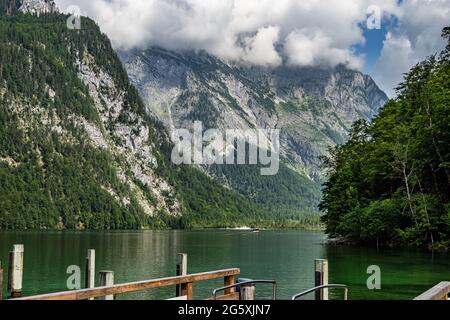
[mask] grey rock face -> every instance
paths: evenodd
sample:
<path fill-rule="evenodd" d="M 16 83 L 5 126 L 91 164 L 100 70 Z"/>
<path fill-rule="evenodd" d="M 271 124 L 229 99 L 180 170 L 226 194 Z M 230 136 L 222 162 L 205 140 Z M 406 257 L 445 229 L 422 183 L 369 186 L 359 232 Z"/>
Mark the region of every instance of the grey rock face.
<path fill-rule="evenodd" d="M 203 52 L 196 53 L 190 52 L 176 53 L 157 48 L 144 51 L 124 52 L 120 53 L 131 80 L 141 93 L 149 112 L 159 118 L 169 129 L 178 128 L 191 128 L 194 119 L 202 121 L 205 127 L 221 129 L 274 128 L 281 129 L 281 154 L 290 167 L 317 182 L 321 180 L 320 164 L 319 157 L 327 153 L 328 147 L 344 142 L 347 138 L 347 133 L 353 122 L 359 119 L 370 119 L 376 114 L 381 106 L 387 101 L 387 97 L 370 77 L 342 66 L 334 68 L 304 68 L 284 66 L 272 69 L 231 65 Z"/>
<path fill-rule="evenodd" d="M 53 0 L 23 0 L 21 5 L 19 9 L 22 13 L 30 13 L 34 15 L 38 15 L 58 12 L 56 5 Z"/>

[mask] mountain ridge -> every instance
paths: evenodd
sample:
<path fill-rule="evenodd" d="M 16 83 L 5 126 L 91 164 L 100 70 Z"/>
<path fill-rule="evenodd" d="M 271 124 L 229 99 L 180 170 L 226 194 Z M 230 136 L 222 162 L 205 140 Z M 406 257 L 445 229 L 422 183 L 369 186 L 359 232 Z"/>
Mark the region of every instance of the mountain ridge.
<path fill-rule="evenodd" d="M 337 132 L 342 138 L 346 138 L 346 134 L 352 123 L 360 118 L 371 119 L 388 98 L 370 77 L 359 72 L 347 69 L 341 65 L 335 68 L 321 68 L 311 67 L 303 68 L 286 66 L 270 69 L 263 67 L 247 67 L 236 64 L 229 64 L 205 52 L 195 53 L 191 51 L 180 53 L 157 48 L 128 52 L 119 51 L 119 55 L 124 63 L 132 82 L 139 90 L 149 111 L 169 127 L 177 119 L 170 119 L 168 102 L 177 105 L 177 101 L 165 101 L 169 98 L 177 99 L 184 93 L 211 91 L 224 101 L 212 101 L 224 107 L 230 106 L 240 109 L 242 118 L 241 127 L 245 127 L 244 122 L 250 122 L 256 127 L 280 127 L 273 115 L 275 108 L 289 108 L 293 102 L 298 107 L 316 98 L 323 101 L 313 101 L 312 107 L 320 107 L 320 103 L 333 103 L 331 111 L 341 112 L 337 118 L 343 122 L 338 125 Z M 345 90 L 353 86 L 362 91 L 361 96 L 357 91 L 351 96 L 337 90 Z M 220 129 L 225 128 L 222 114 L 213 123 Z M 215 79 L 216 74 L 223 77 L 231 77 L 232 79 Z M 297 115 L 306 110 L 296 109 Z M 216 87 L 209 86 L 208 81 L 213 82 Z M 219 108 L 209 108 L 213 112 Z M 320 120 L 313 116 L 312 121 Z M 181 114 L 182 110 L 175 110 Z M 196 85 L 203 86 L 198 89 Z M 230 80 L 234 83 L 226 83 Z"/>
<path fill-rule="evenodd" d="M 155 47 L 145 50 L 118 51 L 127 71 L 130 79 L 140 93 L 148 112 L 163 122 L 169 131 L 179 128 L 192 129 L 193 121 L 202 121 L 205 129 L 212 128 L 222 131 L 229 129 L 281 129 L 281 140 L 282 174 L 286 181 L 288 176 L 295 176 L 294 180 L 288 183 L 274 177 L 262 178 L 254 176 L 258 173 L 252 168 L 241 168 L 225 166 L 203 166 L 203 170 L 222 184 L 242 194 L 253 201 L 267 204 L 265 199 L 269 193 L 278 194 L 280 200 L 270 204 L 274 211 L 289 202 L 289 212 L 315 211 L 319 200 L 322 177 L 320 157 L 326 155 L 329 147 L 346 142 L 347 133 L 354 121 L 361 119 L 371 119 L 388 98 L 370 77 L 341 65 L 335 68 L 295 67 L 286 65 L 275 68 L 248 66 L 223 61 L 203 51 L 186 51 L 176 52 Z M 259 189 L 252 190 L 242 178 L 244 176 L 257 184 Z M 294 192 L 299 195 L 295 201 L 291 198 Z"/>

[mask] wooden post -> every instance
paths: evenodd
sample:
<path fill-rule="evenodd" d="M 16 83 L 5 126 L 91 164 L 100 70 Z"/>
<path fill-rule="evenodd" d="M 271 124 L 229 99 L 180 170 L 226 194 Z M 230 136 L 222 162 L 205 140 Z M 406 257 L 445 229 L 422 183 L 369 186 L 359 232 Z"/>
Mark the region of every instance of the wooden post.
<path fill-rule="evenodd" d="M 114 272 L 112 271 L 101 271 L 99 272 L 100 276 L 100 285 L 101 287 L 106 286 L 110 286 L 114 285 Z M 101 297 L 100 300 L 114 300 L 114 295 L 106 295 L 108 296 Z"/>
<path fill-rule="evenodd" d="M 176 276 L 185 275 L 187 275 L 187 254 L 183 253 L 179 253 L 177 257 L 176 274 Z M 185 295 L 183 294 L 182 293 L 182 285 L 176 285 L 176 297 L 183 296 Z"/>
<path fill-rule="evenodd" d="M 228 276 L 224 277 L 224 286 L 227 286 L 235 284 L 235 276 Z M 231 289 L 226 289 L 224 290 L 224 294 L 230 294 L 235 292 L 234 288 L 229 288 Z"/>
<path fill-rule="evenodd" d="M 13 246 L 13 251 L 10 252 L 9 259 L 8 285 L 8 290 L 10 294 L 11 298 L 16 298 L 21 297 L 22 293 L 23 275 L 24 248 L 24 244 L 17 244 Z"/>
<path fill-rule="evenodd" d="M 95 286 L 95 250 L 91 249 L 89 249 L 87 253 L 86 261 L 86 265 L 85 288 L 94 288 Z"/>
<path fill-rule="evenodd" d="M 255 296 L 256 288 L 254 284 L 249 284 L 247 285 L 243 285 L 239 287 L 240 289 L 240 300 L 246 301 L 250 301 L 255 300 Z M 239 280 L 238 278 L 238 283 L 241 282 L 251 281 L 251 279 L 240 278 Z"/>
<path fill-rule="evenodd" d="M 315 262 L 315 287 L 321 286 L 324 285 L 328 285 L 328 260 L 324 259 L 316 259 Z M 317 290 L 315 293 L 315 300 L 328 300 L 328 289 L 320 289 L 322 290 Z"/>
<path fill-rule="evenodd" d="M 193 284 L 191 283 L 183 283 L 185 284 L 181 284 L 181 291 L 180 296 L 186 296 L 187 298 L 187 300 L 193 300 Z"/>
<path fill-rule="evenodd" d="M 3 270 L 1 264 L 1 260 L 0 263 L 0 300 L 4 299 L 3 298 Z"/>

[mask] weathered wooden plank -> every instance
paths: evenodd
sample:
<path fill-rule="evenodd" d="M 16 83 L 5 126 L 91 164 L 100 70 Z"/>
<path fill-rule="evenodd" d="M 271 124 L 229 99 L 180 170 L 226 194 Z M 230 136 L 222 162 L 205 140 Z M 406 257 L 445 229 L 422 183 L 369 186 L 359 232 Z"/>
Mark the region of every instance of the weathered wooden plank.
<path fill-rule="evenodd" d="M 95 286 L 95 250 L 91 249 L 89 249 L 87 253 L 86 262 L 86 269 L 85 284 L 85 288 L 94 288 Z"/>
<path fill-rule="evenodd" d="M 13 247 L 13 251 L 10 252 L 9 259 L 8 285 L 8 291 L 13 299 L 14 298 L 21 297 L 22 293 L 23 279 L 23 272 L 24 250 L 24 244 L 14 244 Z"/>
<path fill-rule="evenodd" d="M 244 285 L 240 287 L 240 300 L 247 301 L 251 301 L 255 300 L 256 285 Z"/>
<path fill-rule="evenodd" d="M 1 260 L 0 263 L 0 300 L 4 299 L 3 298 L 3 270 L 1 264 Z"/>
<path fill-rule="evenodd" d="M 256 291 L 256 287 L 254 283 L 248 283 L 246 284 L 241 284 L 238 288 L 240 295 L 240 300 L 246 301 L 250 301 L 255 300 Z M 253 281 L 253 279 L 245 278 L 239 278 L 237 282 L 240 283 L 249 282 Z"/>
<path fill-rule="evenodd" d="M 192 282 L 187 282 L 189 283 L 185 283 L 181 284 L 181 295 L 187 297 L 187 300 L 193 300 L 193 286 Z"/>
<path fill-rule="evenodd" d="M 187 254 L 183 253 L 179 253 L 177 257 L 176 274 L 176 276 L 187 275 Z M 181 290 L 181 285 L 176 285 L 176 296 L 180 296 L 182 295 Z"/>
<path fill-rule="evenodd" d="M 85 271 L 86 272 L 85 277 L 85 288 L 94 288 L 95 286 L 95 250 L 93 249 L 89 249 L 87 253 Z M 93 299 L 92 297 L 91 300 Z"/>
<path fill-rule="evenodd" d="M 315 287 L 323 286 L 324 285 L 328 285 L 328 260 L 324 259 L 316 259 L 315 262 Z M 320 289 L 322 290 L 317 290 L 315 293 L 315 300 L 328 300 L 328 289 Z"/>
<path fill-rule="evenodd" d="M 229 286 L 235 284 L 235 276 L 228 276 L 224 277 L 224 287 Z M 227 288 L 229 289 L 225 289 L 224 292 L 225 295 L 230 294 L 234 292 L 235 292 L 235 288 Z"/>
<path fill-rule="evenodd" d="M 450 293 L 450 282 L 442 282 L 440 283 L 424 293 L 415 298 L 414 300 L 447 300 Z"/>
<path fill-rule="evenodd" d="M 188 300 L 187 297 L 188 296 L 177 296 L 179 297 L 170 298 L 165 300 L 174 300 L 183 301 Z"/>
<path fill-rule="evenodd" d="M 183 276 L 179 276 L 156 279 L 120 284 L 107 287 L 99 287 L 95 288 L 61 292 L 20 298 L 14 300 L 85 300 L 91 298 L 99 297 L 107 295 L 114 295 L 140 291 L 156 288 L 186 283 L 190 283 L 215 279 L 240 274 L 240 268 L 231 268 L 222 270 L 199 273 Z"/>
<path fill-rule="evenodd" d="M 113 285 L 114 283 L 114 272 L 112 271 L 101 271 L 99 272 L 100 276 L 100 286 L 104 287 L 108 287 Z M 102 300 L 114 300 L 114 295 L 107 295 L 99 298 Z"/>

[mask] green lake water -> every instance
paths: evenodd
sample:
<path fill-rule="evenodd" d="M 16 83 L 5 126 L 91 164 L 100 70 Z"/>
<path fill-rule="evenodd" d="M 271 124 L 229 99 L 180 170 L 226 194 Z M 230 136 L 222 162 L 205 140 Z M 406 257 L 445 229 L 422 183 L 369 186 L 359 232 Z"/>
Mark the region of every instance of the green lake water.
<path fill-rule="evenodd" d="M 403 249 L 329 246 L 325 244 L 326 235 L 319 232 L 293 231 L 263 231 L 259 233 L 229 230 L 209 230 L 205 231 L 151 231 L 57 232 L 53 231 L 39 232 L 10 232 L 0 231 L 0 259 L 3 269 L 7 270 L 8 253 L 14 244 L 25 244 L 24 281 L 24 295 L 28 295 L 66 290 L 67 266 L 79 265 L 83 273 L 87 249 L 96 249 L 96 270 L 114 270 L 116 283 L 142 280 L 175 275 L 176 253 L 188 253 L 188 272 L 193 273 L 235 267 L 239 267 L 243 278 L 277 280 L 279 298 L 288 299 L 294 294 L 314 286 L 314 259 L 325 258 L 329 260 L 330 283 L 340 283 L 349 285 L 349 299 L 411 299 L 438 283 L 450 279 L 450 253 L 433 253 L 421 250 Z M 164 299 L 174 296 L 174 286 L 119 296 L 118 299 Z M 381 290 L 368 290 L 366 283 L 369 276 L 366 272 L 369 265 L 378 265 L 381 269 Z M 213 289 L 222 285 L 222 280 L 194 284 L 194 297 L 205 298 L 210 295 Z M 271 287 L 266 285 L 257 286 L 257 298 L 264 299 L 271 298 Z M 331 298 L 341 299 L 341 293 L 332 291 Z"/>

